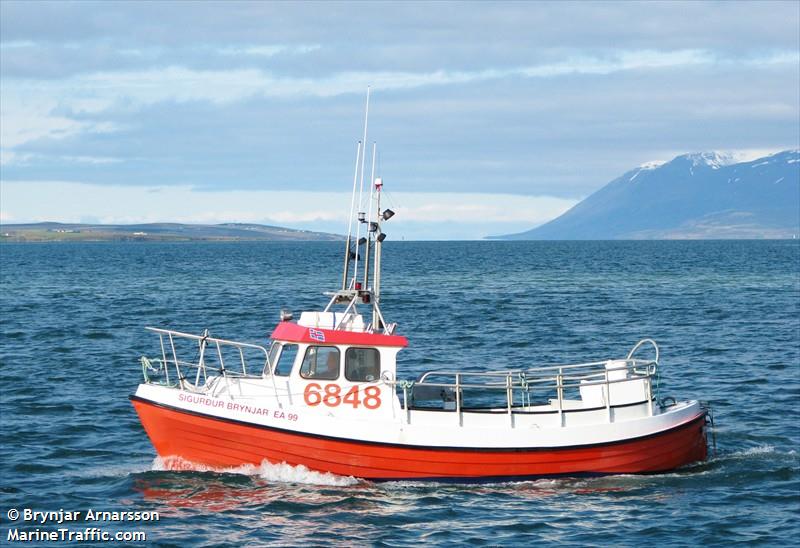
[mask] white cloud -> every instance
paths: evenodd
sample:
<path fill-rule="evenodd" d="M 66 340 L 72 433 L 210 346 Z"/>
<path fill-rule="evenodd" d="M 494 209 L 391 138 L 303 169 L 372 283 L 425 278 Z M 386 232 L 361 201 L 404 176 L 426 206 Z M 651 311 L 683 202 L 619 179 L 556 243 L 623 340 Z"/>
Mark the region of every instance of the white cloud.
<path fill-rule="evenodd" d="M 284 53 L 293 54 L 303 54 L 318 50 L 322 47 L 320 45 L 313 44 L 309 45 L 259 45 L 237 46 L 231 46 L 220 48 L 216 50 L 219 54 L 237 56 L 241 55 L 269 57 Z"/>
<path fill-rule="evenodd" d="M 5 150 L 42 137 L 65 137 L 87 131 L 91 125 L 63 116 L 52 114 L 57 105 L 56 102 L 46 97 L 42 97 L 40 102 L 24 97 L 24 94 L 17 95 L 8 90 L 0 93 L 2 100 L 0 104 L 0 116 L 4 122 L 0 126 L 0 142 Z"/>
<path fill-rule="evenodd" d="M 85 112 L 99 111 L 109 107 L 111 102 L 107 100 L 101 102 L 97 99 L 78 96 L 71 97 L 65 91 L 65 101 L 60 100 L 57 91 L 44 86 L 28 85 L 16 86 L 11 82 L 5 83 L 0 89 L 0 116 L 3 122 L 0 126 L 0 142 L 4 150 L 10 151 L 14 147 L 41 138 L 50 138 L 59 139 L 85 133 L 104 133 L 118 130 L 118 125 L 103 120 L 98 122 L 78 120 L 57 113 L 59 107 L 65 102 L 70 103 L 73 110 Z"/>
<path fill-rule="evenodd" d="M 362 71 L 341 72 L 325 77 L 301 77 L 279 76 L 261 69 L 198 70 L 176 65 L 143 70 L 98 72 L 77 75 L 63 80 L 41 80 L 6 78 L 0 92 L 3 122 L 0 135 L 3 147 L 9 148 L 43 137 L 60 138 L 86 132 L 118 130 L 112 123 L 76 120 L 58 112 L 71 111 L 97 114 L 118 104 L 134 109 L 165 101 L 204 101 L 221 104 L 257 97 L 287 97 L 310 96 L 323 97 L 362 92 L 371 84 L 375 89 L 394 90 L 431 86 L 452 85 L 508 78 L 550 78 L 579 74 L 595 75 L 634 70 L 700 66 L 723 62 L 749 65 L 768 64 L 797 64 L 800 60 L 798 52 L 775 52 L 765 56 L 722 60 L 707 50 L 688 49 L 669 51 L 646 50 L 626 51 L 604 56 L 571 56 L 560 62 L 518 67 L 472 71 L 441 70 L 432 72 Z M 273 46 L 224 47 L 229 54 L 273 55 L 283 51 L 312 50 L 318 46 Z"/>
<path fill-rule="evenodd" d="M 11 50 L 27 48 L 35 47 L 36 43 L 32 41 L 28 40 L 19 40 L 15 41 L 10 41 L 0 42 L 0 50 Z"/>
<path fill-rule="evenodd" d="M 394 193 L 391 202 L 396 203 L 395 209 L 402 221 L 431 222 L 509 223 L 523 222 L 533 225 L 545 222 L 559 215 L 577 203 L 577 200 L 565 199 L 546 196 L 527 196 L 504 194 L 489 194 L 467 193 L 452 194 L 436 193 Z"/>

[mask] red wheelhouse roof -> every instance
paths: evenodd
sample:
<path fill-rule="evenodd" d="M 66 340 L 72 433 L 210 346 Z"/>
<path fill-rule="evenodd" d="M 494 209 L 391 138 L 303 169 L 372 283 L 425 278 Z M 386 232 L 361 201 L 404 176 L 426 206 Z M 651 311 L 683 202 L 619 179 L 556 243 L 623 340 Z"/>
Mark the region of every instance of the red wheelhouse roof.
<path fill-rule="evenodd" d="M 284 321 L 277 325 L 270 337 L 274 340 L 315 344 L 319 343 L 328 344 L 341 344 L 365 346 L 377 346 L 408 347 L 407 337 L 396 335 L 389 335 L 317 328 L 301 326 L 294 322 Z"/>

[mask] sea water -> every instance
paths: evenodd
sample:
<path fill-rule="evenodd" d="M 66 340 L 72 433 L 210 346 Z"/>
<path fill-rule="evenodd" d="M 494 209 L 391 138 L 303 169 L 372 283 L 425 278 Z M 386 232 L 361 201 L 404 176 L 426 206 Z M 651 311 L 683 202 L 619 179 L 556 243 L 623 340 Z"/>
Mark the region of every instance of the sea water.
<path fill-rule="evenodd" d="M 623 357 L 638 339 L 652 336 L 661 346 L 661 395 L 710 401 L 716 421 L 716 457 L 663 475 L 552 479 L 483 485 L 406 482 L 374 483 L 275 463 L 221 470 L 157 458 L 128 399 L 142 378 L 138 357 L 158 355 L 158 338 L 142 330 L 145 325 L 159 326 L 264 344 L 283 307 L 298 312 L 322 307 L 327 300 L 320 294 L 337 286 L 343 243 L 80 243 L 0 245 L 0 423 L 2 430 L 0 485 L 0 544 L 6 542 L 9 528 L 36 528 L 7 517 L 8 510 L 60 511 L 158 512 L 158 521 L 102 523 L 102 528 L 145 531 L 148 545 L 165 546 L 478 544 L 483 545 L 725 545 L 735 542 L 788 544 L 800 537 L 800 244 L 792 241 L 637 242 L 387 242 L 384 255 L 383 312 L 411 342 L 399 359 L 399 377 L 415 378 L 425 370 L 440 368 L 500 369 Z M 97 525 L 84 520 L 72 528 Z"/>

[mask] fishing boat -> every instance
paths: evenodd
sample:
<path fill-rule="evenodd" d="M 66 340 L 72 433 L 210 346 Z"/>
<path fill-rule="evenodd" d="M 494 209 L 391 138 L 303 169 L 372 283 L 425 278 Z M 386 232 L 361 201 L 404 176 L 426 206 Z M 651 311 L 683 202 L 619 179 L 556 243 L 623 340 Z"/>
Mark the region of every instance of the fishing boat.
<path fill-rule="evenodd" d="M 130 399 L 159 457 L 221 469 L 267 462 L 303 466 L 311 470 L 374 480 L 504 481 L 558 476 L 653 473 L 668 471 L 707 458 L 707 424 L 710 410 L 698 401 L 661 398 L 659 392 L 659 348 L 652 339 L 642 339 L 621 357 L 580 363 L 502 370 L 431 370 L 410 381 L 397 376 L 397 356 L 409 343 L 396 324 L 386 321 L 381 308 L 381 252 L 386 235 L 382 229 L 395 213 L 380 206 L 384 180 L 375 176 L 375 145 L 366 191 L 364 183 L 369 92 L 362 140 L 358 143 L 342 276 L 321 310 L 293 314 L 283 309 L 267 344 L 255 344 L 168 329 L 148 327 L 160 342 L 158 357 L 141 357 L 144 380 Z"/>

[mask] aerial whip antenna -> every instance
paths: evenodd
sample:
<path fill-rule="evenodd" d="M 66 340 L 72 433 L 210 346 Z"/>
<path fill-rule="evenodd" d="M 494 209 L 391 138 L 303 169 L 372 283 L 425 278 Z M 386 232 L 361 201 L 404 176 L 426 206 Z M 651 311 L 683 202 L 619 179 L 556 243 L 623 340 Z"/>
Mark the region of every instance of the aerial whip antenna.
<path fill-rule="evenodd" d="M 357 147 L 357 153 L 354 172 L 353 185 L 351 200 L 351 205 L 350 214 L 348 220 L 348 231 L 346 243 L 342 284 L 342 290 L 347 289 L 347 279 L 349 271 L 350 257 L 350 245 L 352 233 L 353 214 L 355 207 L 355 193 L 358 176 L 358 169 L 362 143 L 359 140 Z"/>
<path fill-rule="evenodd" d="M 368 122 L 369 110 L 370 88 L 368 85 L 367 91 L 365 113 L 363 139 L 362 141 L 364 148 L 361 155 L 360 178 L 360 183 L 358 203 L 359 210 L 362 208 L 364 175 L 364 168 L 366 152 Z M 360 240 L 360 230 L 363 223 L 362 218 L 365 217 L 364 212 L 359 211 L 358 214 L 359 219 L 356 234 L 356 258 L 353 277 L 354 286 L 358 277 L 358 263 L 360 258 L 360 253 L 358 249 L 358 243 Z"/>

